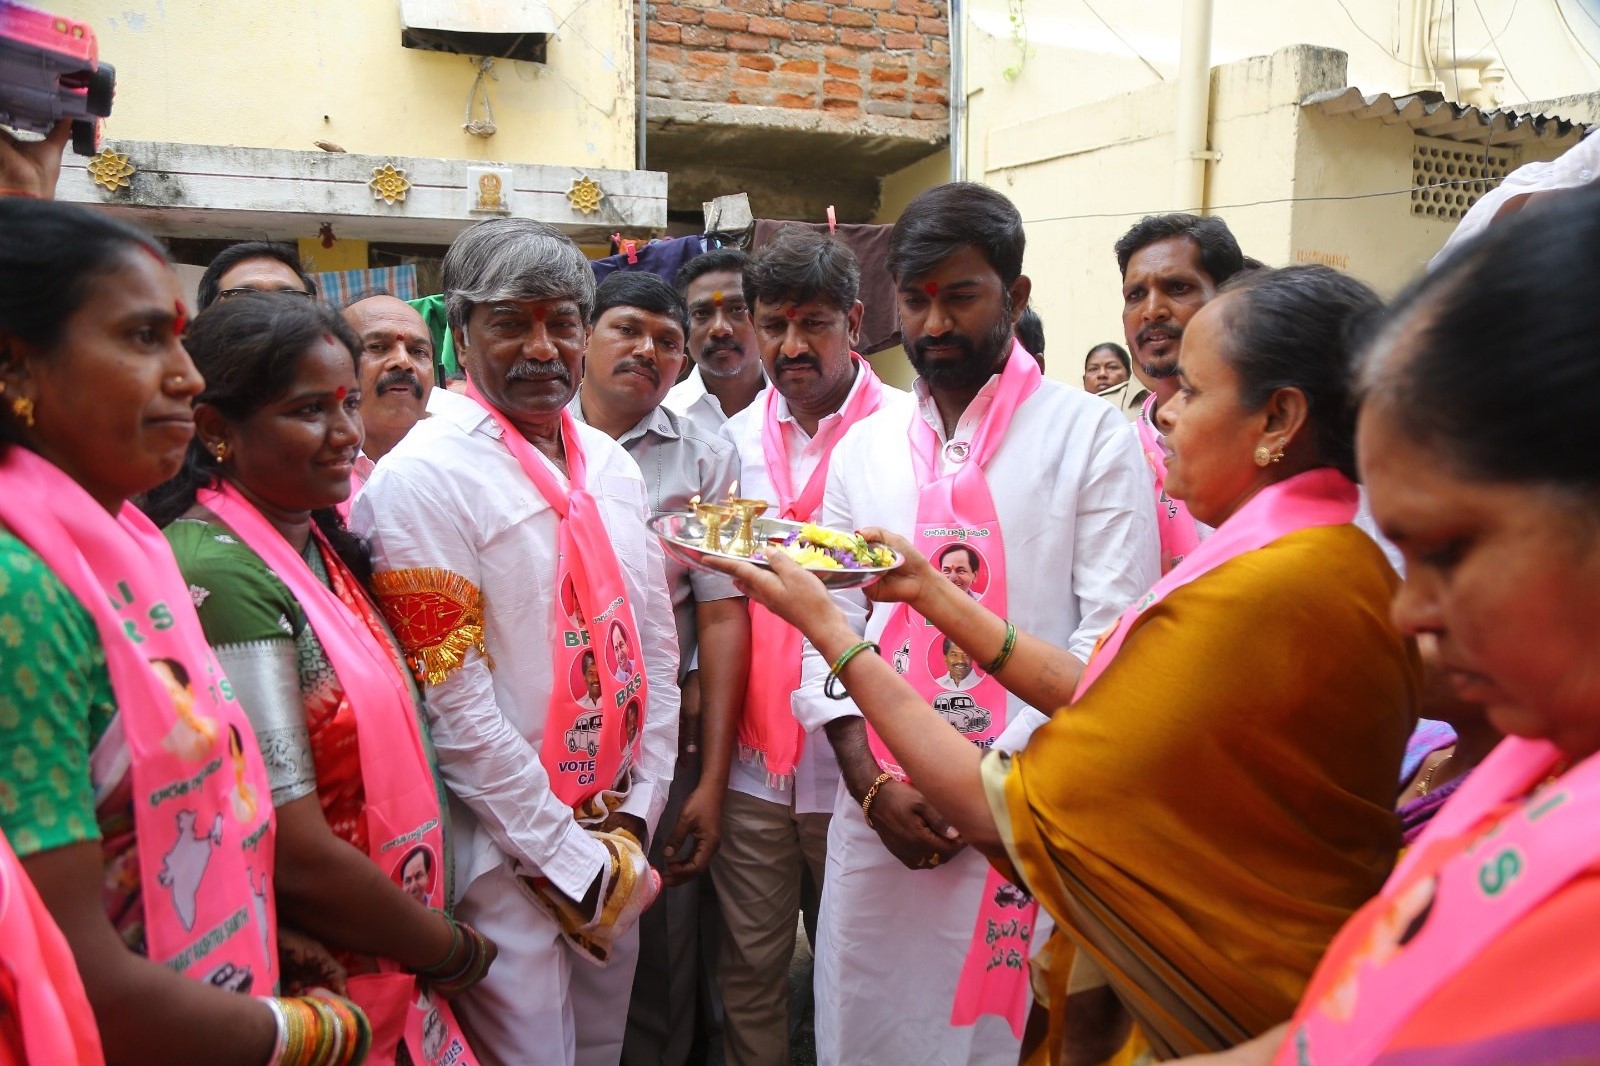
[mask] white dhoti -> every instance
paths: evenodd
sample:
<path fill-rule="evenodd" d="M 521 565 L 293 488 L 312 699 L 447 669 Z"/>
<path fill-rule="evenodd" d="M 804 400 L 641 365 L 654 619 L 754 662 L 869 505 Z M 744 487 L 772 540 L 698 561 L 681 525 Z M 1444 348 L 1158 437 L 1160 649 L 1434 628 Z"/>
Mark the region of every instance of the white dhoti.
<path fill-rule="evenodd" d="M 883 845 L 847 792 L 840 788 L 830 828 L 815 969 L 815 1032 L 819 1066 L 1017 1066 L 1021 1045 L 1004 1019 L 984 1015 L 974 1026 L 952 1027 L 949 1019 L 959 976 L 972 936 L 989 868 L 982 855 L 968 847 L 946 865 L 926 870 L 907 870 Z"/>
<path fill-rule="evenodd" d="M 616 1066 L 620 1059 L 639 942 L 637 925 L 614 943 L 611 961 L 601 968 L 583 958 L 564 941 L 554 920 L 519 888 L 509 870 L 502 868 L 482 875 L 469 886 L 454 914 L 497 944 L 499 953 L 486 978 L 452 1003 L 483 1066 Z"/>

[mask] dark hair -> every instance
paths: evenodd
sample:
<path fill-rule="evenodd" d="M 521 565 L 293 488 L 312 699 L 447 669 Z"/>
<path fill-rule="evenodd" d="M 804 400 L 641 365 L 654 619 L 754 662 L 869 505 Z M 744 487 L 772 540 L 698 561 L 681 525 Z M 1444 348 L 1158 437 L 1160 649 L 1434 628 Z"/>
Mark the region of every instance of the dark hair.
<path fill-rule="evenodd" d="M 967 656 L 970 661 L 971 655 L 954 642 L 951 638 L 945 637 L 942 644 L 942 655 L 947 655 L 952 648 L 963 651 L 963 655 Z"/>
<path fill-rule="evenodd" d="M 987 186 L 972 182 L 953 182 L 920 193 L 905 208 L 891 230 L 885 265 L 898 284 L 933 271 L 939 263 L 965 246 L 977 247 L 1007 289 L 1021 276 L 1026 238 L 1020 213 L 1008 198 Z"/>
<path fill-rule="evenodd" d="M 177 660 L 172 658 L 157 658 L 150 661 L 154 664 L 158 663 L 166 667 L 176 681 L 187 689 L 191 685 L 190 676 L 185 666 Z"/>
<path fill-rule="evenodd" d="M 1306 397 L 1317 465 L 1332 466 L 1349 477 L 1356 478 L 1355 449 L 1354 352 L 1383 316 L 1383 302 L 1370 287 L 1350 276 L 1324 265 L 1301 265 L 1251 271 L 1222 290 L 1232 297 L 1225 306 L 1223 357 L 1239 380 L 1240 402 L 1249 410 L 1261 409 L 1278 389 L 1296 388 Z"/>
<path fill-rule="evenodd" d="M 681 294 L 658 275 L 642 271 L 612 271 L 596 289 L 593 309 L 590 316 L 590 326 L 597 324 L 604 312 L 617 307 L 631 307 L 652 313 L 668 315 L 679 325 L 686 341 L 688 336 L 688 308 Z"/>
<path fill-rule="evenodd" d="M 430 848 L 425 845 L 418 845 L 405 855 L 401 863 L 399 869 L 403 872 L 406 866 L 419 854 L 424 857 L 424 871 L 431 874 L 434 868 L 434 859 Z"/>
<path fill-rule="evenodd" d="M 0 196 L 0 333 L 14 336 L 34 347 L 50 351 L 60 343 L 66 324 L 87 300 L 91 282 L 124 266 L 131 251 L 142 251 L 166 262 L 161 246 L 149 235 L 97 212 L 66 203 Z M 0 446 L 26 440 L 7 403 L 0 403 Z"/>
<path fill-rule="evenodd" d="M 774 238 L 750 256 L 744 266 L 743 287 L 745 297 L 752 310 L 758 300 L 773 304 L 786 302 L 805 303 L 819 298 L 847 313 L 858 298 L 861 272 L 855 256 L 842 241 L 804 226 L 790 225 L 780 229 Z"/>
<path fill-rule="evenodd" d="M 196 317 L 185 336 L 184 344 L 207 385 L 194 402 L 209 404 L 229 421 L 245 419 L 287 392 L 303 354 L 318 340 L 329 334 L 347 348 L 358 371 L 361 343 L 339 313 L 316 301 L 270 293 L 248 293 L 216 304 Z M 148 494 L 142 507 L 154 523 L 165 527 L 192 507 L 199 489 L 217 484 L 218 465 L 197 434 L 190 442 L 180 472 Z M 341 558 L 365 585 L 371 580 L 371 562 L 366 546 L 348 530 L 334 508 L 313 510 L 312 517 Z"/>
<path fill-rule="evenodd" d="M 1037 357 L 1042 357 L 1045 349 L 1045 338 L 1041 318 L 1032 308 L 1028 307 L 1024 309 L 1018 319 L 1014 328 L 1016 339 L 1026 351 Z"/>
<path fill-rule="evenodd" d="M 261 241 L 251 241 L 230 246 L 218 254 L 207 267 L 197 287 L 197 309 L 203 311 L 216 302 L 220 294 L 221 276 L 240 263 L 250 259 L 274 259 L 292 268 L 309 294 L 316 295 L 318 290 L 314 281 L 305 270 L 295 247 L 286 243 Z"/>
<path fill-rule="evenodd" d="M 1182 213 L 1145 216 L 1117 241 L 1114 248 L 1120 274 L 1125 276 L 1128 264 L 1133 255 L 1144 248 L 1159 241 L 1180 237 L 1188 239 L 1198 247 L 1202 268 L 1217 286 L 1222 285 L 1245 267 L 1245 257 L 1225 221 L 1215 216 L 1200 216 Z"/>
<path fill-rule="evenodd" d="M 1594 399 L 1600 392 L 1600 359 L 1596 355 L 1590 306 L 1600 288 L 1600 184 L 1562 193 L 1493 225 L 1457 249 L 1431 273 L 1416 281 L 1397 299 L 1382 333 L 1364 355 L 1361 398 L 1402 411 L 1397 423 L 1410 438 L 1442 456 L 1470 478 L 1513 484 L 1544 485 L 1577 492 L 1590 502 L 1600 502 L 1600 468 L 1588 439 Z"/>
<path fill-rule="evenodd" d="M 1120 345 L 1114 342 L 1102 342 L 1095 345 L 1085 354 L 1085 367 L 1090 358 L 1098 351 L 1107 350 L 1111 351 L 1123 366 L 1124 370 L 1131 374 L 1131 362 L 1128 352 Z"/>
<path fill-rule="evenodd" d="M 580 669 L 586 663 L 598 666 L 595 653 L 592 646 L 584 650 L 580 656 Z"/>
<path fill-rule="evenodd" d="M 731 272 L 742 274 L 748 259 L 747 254 L 738 248 L 728 247 L 706 252 L 692 259 L 680 267 L 674 278 L 674 284 L 679 294 L 686 298 L 689 286 L 700 277 L 708 273 Z"/>
<path fill-rule="evenodd" d="M 957 542 L 945 546 L 938 554 L 935 561 L 940 564 L 948 554 L 959 550 L 967 553 L 974 575 L 977 575 L 981 567 L 981 560 L 975 548 L 963 542 Z"/>

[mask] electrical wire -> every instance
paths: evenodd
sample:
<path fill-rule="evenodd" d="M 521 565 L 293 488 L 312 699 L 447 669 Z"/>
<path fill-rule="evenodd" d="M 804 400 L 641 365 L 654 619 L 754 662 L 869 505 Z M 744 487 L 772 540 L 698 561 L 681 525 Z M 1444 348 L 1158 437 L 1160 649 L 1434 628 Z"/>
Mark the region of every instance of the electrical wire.
<path fill-rule="evenodd" d="M 1505 56 L 1504 50 L 1499 47 L 1498 37 L 1507 32 L 1515 15 L 1519 0 L 1513 0 L 1510 12 L 1505 23 L 1501 28 L 1498 34 L 1491 30 L 1478 0 L 1471 0 L 1486 30 L 1490 31 L 1490 43 L 1494 46 L 1501 65 L 1506 71 L 1507 77 L 1516 88 L 1523 101 L 1531 99 L 1510 68 Z"/>
<path fill-rule="evenodd" d="M 1081 0 L 1084 6 L 1119 42 L 1162 82 L 1167 81 L 1161 73 L 1139 50 L 1132 45 L 1086 0 Z"/>
<path fill-rule="evenodd" d="M 1434 189 L 1475 184 L 1484 179 L 1454 179 L 1433 183 L 1409 186 L 1401 189 L 1365 193 L 1271 198 L 1254 201 L 1181 209 L 1189 213 L 1197 213 L 1202 210 L 1211 213 L 1270 205 L 1335 201 L 1353 201 L 1403 195 Z M 1023 220 L 1025 225 L 1050 222 L 1137 217 L 1166 212 L 1143 210 L 1050 216 Z"/>

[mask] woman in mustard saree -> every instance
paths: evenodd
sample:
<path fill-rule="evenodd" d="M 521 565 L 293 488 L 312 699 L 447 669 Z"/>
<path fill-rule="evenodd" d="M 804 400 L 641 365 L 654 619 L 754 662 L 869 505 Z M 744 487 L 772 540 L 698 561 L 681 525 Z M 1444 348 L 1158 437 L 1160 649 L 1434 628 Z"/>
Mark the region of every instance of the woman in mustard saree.
<path fill-rule="evenodd" d="M 1388 619 L 1388 605 L 1399 579 L 1369 536 L 1350 524 L 1356 513 L 1348 338 L 1381 309 L 1364 285 L 1324 267 L 1260 271 L 1204 307 L 1186 331 L 1180 369 L 1183 391 L 1162 413 L 1170 447 L 1168 489 L 1217 532 L 1127 612 L 1085 665 L 995 617 L 951 587 L 903 539 L 875 530 L 908 560 L 868 595 L 905 601 L 1033 707 L 1061 707 L 1015 756 L 980 752 L 949 727 L 876 655 L 853 655 L 835 672 L 928 801 L 1002 872 L 1032 892 L 1057 924 L 1034 988 L 1051 988 L 1050 1060 L 1094 1063 L 1145 1041 L 1159 1057 L 1228 1048 L 1286 1020 L 1334 931 L 1383 884 L 1401 839 L 1392 801 L 1404 746 L 1415 721 L 1421 669 L 1413 646 Z M 769 571 L 734 563 L 741 587 L 799 628 L 835 664 L 856 641 L 813 576 L 779 558 Z"/>

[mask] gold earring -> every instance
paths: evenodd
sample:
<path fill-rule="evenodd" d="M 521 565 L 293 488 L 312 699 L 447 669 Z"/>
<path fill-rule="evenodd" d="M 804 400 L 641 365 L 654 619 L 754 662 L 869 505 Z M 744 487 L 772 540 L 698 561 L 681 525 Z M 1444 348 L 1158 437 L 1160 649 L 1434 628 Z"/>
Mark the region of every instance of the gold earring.
<path fill-rule="evenodd" d="M 1277 451 L 1272 455 L 1271 462 L 1275 464 L 1281 462 L 1284 456 L 1288 442 L 1286 438 L 1280 438 L 1277 447 Z"/>
<path fill-rule="evenodd" d="M 214 448 L 213 453 L 217 461 L 220 463 L 224 461 L 228 452 L 228 444 L 224 441 L 217 444 Z"/>
<path fill-rule="evenodd" d="M 1276 460 L 1276 459 L 1265 445 L 1257 447 L 1254 452 L 1254 460 L 1257 466 L 1264 468 Z"/>
<path fill-rule="evenodd" d="M 34 401 L 30 398 L 18 396 L 12 399 L 10 406 L 13 414 L 22 424 L 26 428 L 31 428 L 34 424 Z"/>

